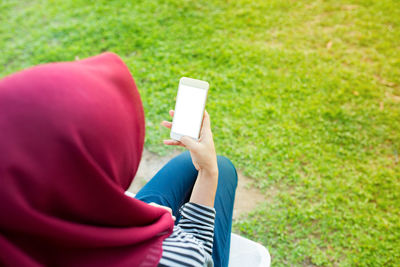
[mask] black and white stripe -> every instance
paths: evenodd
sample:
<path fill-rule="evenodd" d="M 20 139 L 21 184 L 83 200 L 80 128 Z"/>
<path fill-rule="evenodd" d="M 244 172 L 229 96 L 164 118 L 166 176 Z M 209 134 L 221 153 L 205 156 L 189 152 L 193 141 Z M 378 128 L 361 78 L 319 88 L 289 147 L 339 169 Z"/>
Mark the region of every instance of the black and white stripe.
<path fill-rule="evenodd" d="M 159 266 L 212 266 L 212 260 L 211 256 L 213 244 L 215 213 L 215 209 L 213 208 L 189 202 L 182 206 L 180 210 L 181 218 L 177 226 L 175 226 L 172 234 L 164 240 L 162 247 L 163 248 L 162 257 L 159 263 Z"/>

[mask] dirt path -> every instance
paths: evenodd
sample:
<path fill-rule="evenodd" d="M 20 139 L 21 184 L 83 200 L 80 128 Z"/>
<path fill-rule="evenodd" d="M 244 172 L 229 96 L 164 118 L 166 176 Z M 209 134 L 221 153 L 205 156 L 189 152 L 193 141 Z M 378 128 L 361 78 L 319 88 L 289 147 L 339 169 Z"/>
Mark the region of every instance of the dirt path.
<path fill-rule="evenodd" d="M 236 197 L 235 201 L 233 218 L 236 219 L 241 216 L 246 214 L 256 207 L 256 205 L 265 200 L 264 196 L 256 189 L 250 187 L 252 180 L 251 178 L 244 176 L 239 170 L 238 175 L 238 185 L 236 193 Z M 139 168 L 134 181 L 131 185 L 129 189 L 130 192 L 135 193 L 155 175 L 157 171 L 171 159 L 175 156 L 182 152 L 177 151 L 170 154 L 166 156 L 160 156 L 151 152 L 144 150 Z"/>

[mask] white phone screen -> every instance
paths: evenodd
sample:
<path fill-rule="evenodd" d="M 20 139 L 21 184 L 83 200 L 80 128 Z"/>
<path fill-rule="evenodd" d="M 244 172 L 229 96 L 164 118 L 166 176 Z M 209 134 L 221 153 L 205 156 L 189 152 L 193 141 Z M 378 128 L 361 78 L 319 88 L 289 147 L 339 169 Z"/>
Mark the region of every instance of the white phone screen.
<path fill-rule="evenodd" d="M 207 90 L 194 87 L 182 84 L 180 84 L 178 92 L 177 99 L 173 121 L 173 125 L 171 131 L 184 136 L 189 136 L 197 139 L 199 136 L 206 98 L 207 94 Z"/>

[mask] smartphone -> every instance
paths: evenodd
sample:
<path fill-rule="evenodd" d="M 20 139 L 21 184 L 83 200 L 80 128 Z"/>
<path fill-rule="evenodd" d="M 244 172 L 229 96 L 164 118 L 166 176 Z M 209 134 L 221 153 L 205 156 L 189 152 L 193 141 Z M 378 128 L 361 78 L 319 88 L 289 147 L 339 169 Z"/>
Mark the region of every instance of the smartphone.
<path fill-rule="evenodd" d="M 170 135 L 171 138 L 179 141 L 182 136 L 188 136 L 198 141 L 203 118 L 203 117 L 209 86 L 209 84 L 205 81 L 184 77 L 180 78 L 176 102 Z"/>

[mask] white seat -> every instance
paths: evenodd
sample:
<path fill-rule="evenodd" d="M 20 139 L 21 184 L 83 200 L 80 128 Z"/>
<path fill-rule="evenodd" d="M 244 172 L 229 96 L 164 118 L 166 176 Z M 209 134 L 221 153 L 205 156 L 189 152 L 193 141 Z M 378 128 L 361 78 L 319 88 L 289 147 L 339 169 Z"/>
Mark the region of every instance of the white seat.
<path fill-rule="evenodd" d="M 265 247 L 260 244 L 240 236 L 236 234 L 232 233 L 231 236 L 231 243 L 229 261 L 229 267 L 242 267 L 246 266 L 259 267 L 269 267 L 271 260 L 270 255 L 268 251 Z"/>

